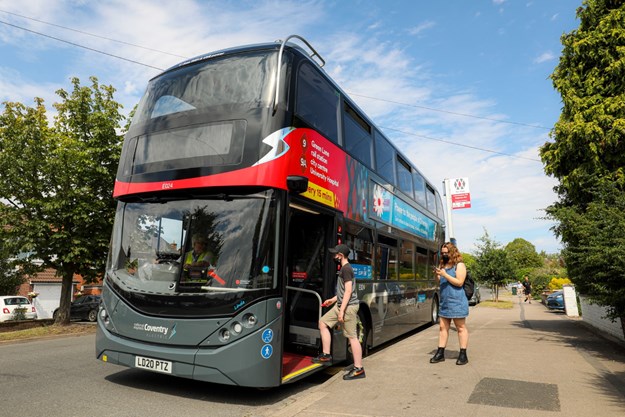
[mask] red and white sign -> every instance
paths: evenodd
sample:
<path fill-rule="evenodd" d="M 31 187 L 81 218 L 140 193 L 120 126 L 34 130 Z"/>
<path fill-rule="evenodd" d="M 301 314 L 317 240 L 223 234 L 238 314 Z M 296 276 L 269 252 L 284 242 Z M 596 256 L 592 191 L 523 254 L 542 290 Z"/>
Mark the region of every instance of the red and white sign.
<path fill-rule="evenodd" d="M 456 178 L 451 180 L 450 189 L 451 198 L 452 204 L 452 209 L 457 209 L 470 208 L 471 206 L 469 183 L 468 178 Z"/>

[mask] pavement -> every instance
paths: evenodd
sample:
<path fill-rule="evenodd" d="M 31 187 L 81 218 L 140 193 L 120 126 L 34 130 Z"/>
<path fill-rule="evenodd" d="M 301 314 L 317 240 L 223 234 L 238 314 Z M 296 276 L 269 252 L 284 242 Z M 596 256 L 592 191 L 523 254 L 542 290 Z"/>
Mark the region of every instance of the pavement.
<path fill-rule="evenodd" d="M 562 313 L 549 311 L 538 300 L 530 304 L 509 294 L 503 298 L 513 302 L 513 309 L 501 309 L 479 305 L 471 308 L 467 324 L 469 329 L 468 364 L 461 367 L 455 364 L 459 349 L 457 335 L 452 324 L 445 362 L 430 365 L 429 360 L 436 350 L 438 338 L 438 326 L 432 326 L 372 354 L 364 359 L 366 379 L 347 381 L 342 379 L 343 372 L 337 368 L 337 373 L 324 383 L 258 411 L 272 417 L 380 416 L 498 416 L 539 416 L 596 417 L 625 416 L 625 344 L 604 337 L 589 327 L 579 318 L 570 318 Z"/>

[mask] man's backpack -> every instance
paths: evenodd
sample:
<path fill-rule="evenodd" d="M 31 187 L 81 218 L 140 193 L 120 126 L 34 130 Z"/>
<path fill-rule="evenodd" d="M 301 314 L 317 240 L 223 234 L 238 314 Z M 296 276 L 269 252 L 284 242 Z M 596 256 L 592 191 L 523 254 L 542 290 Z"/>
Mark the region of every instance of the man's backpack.
<path fill-rule="evenodd" d="M 467 269 L 466 274 L 466 275 L 463 286 L 464 291 L 467 298 L 469 300 L 472 298 L 475 290 L 475 283 L 471 276 L 469 271 Z"/>

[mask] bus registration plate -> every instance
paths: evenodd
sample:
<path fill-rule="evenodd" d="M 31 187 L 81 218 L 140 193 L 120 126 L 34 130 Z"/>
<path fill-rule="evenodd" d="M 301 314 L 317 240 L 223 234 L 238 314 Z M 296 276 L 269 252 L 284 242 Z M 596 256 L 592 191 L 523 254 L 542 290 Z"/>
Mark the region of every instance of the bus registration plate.
<path fill-rule="evenodd" d="M 160 360 L 138 356 L 136 356 L 135 361 L 135 367 L 138 368 L 145 369 L 158 372 L 172 374 L 172 362 Z"/>

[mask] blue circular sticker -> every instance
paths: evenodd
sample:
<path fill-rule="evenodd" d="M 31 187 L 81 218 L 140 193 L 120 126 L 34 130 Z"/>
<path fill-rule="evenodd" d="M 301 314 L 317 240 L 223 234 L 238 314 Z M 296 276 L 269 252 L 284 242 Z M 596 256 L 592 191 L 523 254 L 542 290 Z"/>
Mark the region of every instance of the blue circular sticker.
<path fill-rule="evenodd" d="M 269 266 L 266 265 L 262 267 L 261 271 L 266 274 L 269 273 L 270 270 Z"/>
<path fill-rule="evenodd" d="M 273 352 L 273 349 L 271 345 L 267 344 L 261 348 L 261 356 L 265 359 L 267 359 L 271 357 Z"/>
<path fill-rule="evenodd" d="M 269 329 L 264 330 L 262 334 L 262 339 L 264 343 L 269 343 L 272 341 L 273 337 L 273 333 L 272 329 L 268 328 Z"/>

